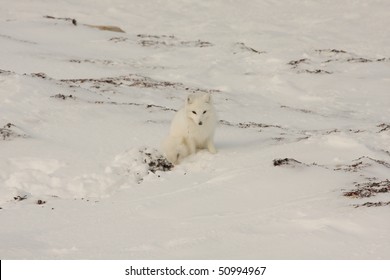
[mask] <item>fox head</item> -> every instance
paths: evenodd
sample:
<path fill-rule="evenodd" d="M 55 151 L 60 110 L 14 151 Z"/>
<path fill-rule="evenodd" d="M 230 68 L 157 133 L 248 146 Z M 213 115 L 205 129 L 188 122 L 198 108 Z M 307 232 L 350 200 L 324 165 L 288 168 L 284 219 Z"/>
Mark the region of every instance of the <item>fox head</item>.
<path fill-rule="evenodd" d="M 211 96 L 209 93 L 198 94 L 200 93 L 194 93 L 189 95 L 186 101 L 186 106 L 185 104 L 186 109 L 187 117 L 191 120 L 196 124 L 200 126 L 202 126 L 205 122 L 210 116 L 210 112 L 211 114 L 213 109 L 212 105 Z"/>

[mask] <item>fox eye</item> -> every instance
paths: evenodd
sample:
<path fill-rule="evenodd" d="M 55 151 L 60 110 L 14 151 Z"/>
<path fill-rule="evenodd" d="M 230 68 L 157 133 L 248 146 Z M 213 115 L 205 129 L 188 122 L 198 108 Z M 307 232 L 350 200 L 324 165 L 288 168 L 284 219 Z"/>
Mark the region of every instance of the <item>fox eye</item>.
<path fill-rule="evenodd" d="M 194 111 L 192 111 L 193 114 L 198 114 Z"/>
<path fill-rule="evenodd" d="M 203 111 L 203 115 L 204 114 L 208 111 L 204 110 L 206 111 Z"/>

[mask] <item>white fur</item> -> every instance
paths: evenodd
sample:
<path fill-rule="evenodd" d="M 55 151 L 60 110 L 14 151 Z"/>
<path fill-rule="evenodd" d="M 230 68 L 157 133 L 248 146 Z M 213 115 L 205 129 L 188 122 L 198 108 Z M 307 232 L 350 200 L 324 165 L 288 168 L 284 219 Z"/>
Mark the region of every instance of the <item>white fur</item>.
<path fill-rule="evenodd" d="M 208 149 L 209 152 L 216 153 L 217 151 L 214 145 L 214 139 L 213 141 L 217 120 L 215 110 L 209 93 L 194 93 L 189 95 L 185 102 L 185 106 L 177 112 L 172 121 L 169 135 L 162 144 L 162 150 L 169 161 L 175 164 L 179 163 L 186 156 L 196 153 L 197 149 Z"/>

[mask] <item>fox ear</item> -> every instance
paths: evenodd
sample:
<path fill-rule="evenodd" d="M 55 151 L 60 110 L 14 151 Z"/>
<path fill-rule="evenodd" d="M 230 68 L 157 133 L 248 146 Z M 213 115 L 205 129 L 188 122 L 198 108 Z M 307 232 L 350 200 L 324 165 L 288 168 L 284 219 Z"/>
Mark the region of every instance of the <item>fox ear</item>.
<path fill-rule="evenodd" d="M 191 97 L 189 95 L 187 98 L 187 102 L 186 100 L 187 104 L 192 104 L 193 101 Z"/>
<path fill-rule="evenodd" d="M 210 103 L 211 101 L 211 97 L 210 93 L 206 93 L 204 97 L 204 99 L 206 103 Z"/>

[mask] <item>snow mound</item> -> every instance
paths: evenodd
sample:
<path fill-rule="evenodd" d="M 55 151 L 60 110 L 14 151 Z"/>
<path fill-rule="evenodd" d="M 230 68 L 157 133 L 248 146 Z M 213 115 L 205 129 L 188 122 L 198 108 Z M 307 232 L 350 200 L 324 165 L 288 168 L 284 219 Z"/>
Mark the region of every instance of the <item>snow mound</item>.
<path fill-rule="evenodd" d="M 67 166 L 65 163 L 55 159 L 51 159 L 33 158 L 29 157 L 9 159 L 9 163 L 16 171 L 10 174 L 4 182 L 4 188 L 0 188 L 1 197 L 7 201 L 13 201 L 12 198 L 21 197 L 25 199 L 14 199 L 18 202 L 29 198 L 40 199 L 50 199 L 50 197 L 75 198 L 102 198 L 110 196 L 119 190 L 125 188 L 129 188 L 142 182 L 148 176 L 159 178 L 161 172 L 169 171 L 174 167 L 157 149 L 145 147 L 128 150 L 116 156 L 110 165 L 105 168 L 104 172 L 98 173 L 94 173 L 80 174 L 68 179 L 61 175 L 62 168 Z"/>
<path fill-rule="evenodd" d="M 105 170 L 107 174 L 114 174 L 118 176 L 125 176 L 132 178 L 133 182 L 140 183 L 144 180 L 144 178 L 150 174 L 158 174 L 158 172 L 162 172 L 172 170 L 173 166 L 157 149 L 147 147 L 143 147 L 138 149 L 132 149 L 125 152 L 116 156 L 111 166 L 108 166 Z"/>

